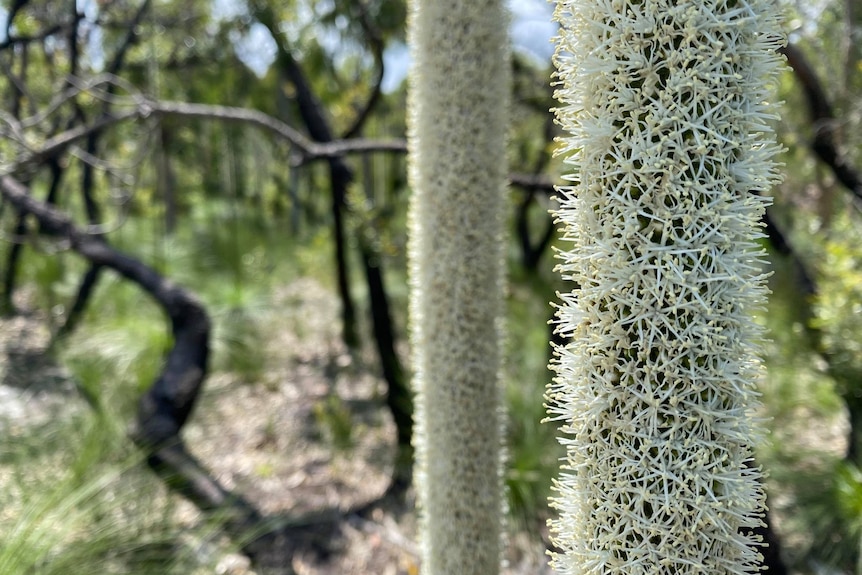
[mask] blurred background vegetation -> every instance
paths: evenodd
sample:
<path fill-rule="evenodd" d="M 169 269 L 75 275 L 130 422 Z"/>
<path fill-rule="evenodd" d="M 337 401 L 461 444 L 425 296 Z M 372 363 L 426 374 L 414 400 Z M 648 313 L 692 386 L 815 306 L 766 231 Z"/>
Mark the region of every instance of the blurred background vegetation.
<path fill-rule="evenodd" d="M 310 440 L 330 451 L 332 460 L 360 458 L 361 407 L 333 382 L 369 374 L 377 381 L 370 396 L 376 410 L 397 422 L 397 409 L 383 399 L 406 381 L 407 349 L 405 98 L 405 2 L 401 0 L 6 0 L 0 12 L 0 98 L 0 171 L 25 185 L 32 197 L 70 216 L 74 224 L 195 295 L 213 322 L 208 381 L 232 383 L 212 393 L 284 393 L 283 381 L 310 365 L 324 391 L 310 391 Z M 218 509 L 200 515 L 186 500 L 168 497 L 162 480 L 145 467 L 147 456 L 127 438 L 140 398 L 162 374 L 175 337 L 158 300 L 117 273 L 97 273 L 63 231 L 44 224 L 5 196 L 0 208 L 1 311 L 0 420 L 0 573 L 240 573 L 257 561 L 242 538 L 225 538 Z M 779 135 L 784 147 L 784 183 L 775 190 L 764 242 L 772 255 L 771 300 L 759 319 L 768 327 L 767 371 L 760 385 L 770 437 L 756 455 L 767 472 L 771 519 L 787 566 L 796 573 L 861 573 L 862 557 L 862 129 L 862 9 L 853 0 L 783 1 L 793 66 L 781 76 Z M 550 300 L 565 287 L 553 271 L 552 187 L 566 170 L 554 156 L 548 4 L 512 1 L 514 87 L 509 163 L 512 172 L 506 379 L 510 530 L 514 544 L 543 554 L 549 490 L 561 455 L 552 425 L 544 424 L 543 390 L 548 378 Z M 257 110 L 305 135 L 296 142 L 245 121 L 223 121 L 212 107 L 197 115 L 147 112 L 165 100 Z M 384 142 L 390 149 L 337 157 L 316 154 L 308 142 Z M 237 413 L 275 443 L 285 422 L 273 415 L 261 423 L 257 413 Z M 316 360 L 269 351 L 283 342 L 309 342 Z M 331 299 L 313 300 L 287 288 L 304 277 Z M 276 473 L 276 466 L 256 464 L 259 482 Z M 191 422 L 206 418 L 211 403 L 202 400 Z M 82 132 L 63 146 L 49 146 L 77 129 Z M 386 436 L 394 456 L 397 429 Z M 207 443 L 199 432 L 188 442 Z"/>

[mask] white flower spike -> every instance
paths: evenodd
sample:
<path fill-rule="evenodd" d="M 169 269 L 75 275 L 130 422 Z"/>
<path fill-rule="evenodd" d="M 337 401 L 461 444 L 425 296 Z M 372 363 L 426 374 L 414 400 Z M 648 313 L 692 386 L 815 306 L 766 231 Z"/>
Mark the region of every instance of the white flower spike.
<path fill-rule="evenodd" d="M 573 170 L 556 215 L 569 248 L 561 252 L 559 270 L 575 287 L 561 296 L 556 328 L 573 342 L 556 350 L 554 381 L 547 391 L 549 418 L 560 421 L 567 457 L 553 503 L 559 514 L 550 524 L 557 552 L 552 565 L 561 574 L 619 575 L 742 574 L 758 571 L 760 556 L 749 529 L 760 524 L 765 503 L 758 469 L 751 468 L 752 446 L 762 436 L 756 418 L 760 330 L 750 316 L 765 300 L 760 220 L 767 201 L 760 196 L 778 181 L 771 98 L 781 61 L 776 51 L 783 41 L 774 0 L 556 0 L 555 18 L 561 26 L 555 57 L 559 122 L 566 132 L 559 150 Z"/>
<path fill-rule="evenodd" d="M 506 9 L 503 0 L 412 0 L 409 4 L 409 36 L 413 61 L 408 106 L 408 126 L 411 197 L 409 229 L 410 317 L 416 399 L 416 483 L 422 550 L 421 572 L 426 575 L 498 575 L 502 556 L 501 536 L 504 501 L 502 485 L 501 320 L 503 312 L 505 199 L 507 175 L 506 149 L 510 79 Z"/>

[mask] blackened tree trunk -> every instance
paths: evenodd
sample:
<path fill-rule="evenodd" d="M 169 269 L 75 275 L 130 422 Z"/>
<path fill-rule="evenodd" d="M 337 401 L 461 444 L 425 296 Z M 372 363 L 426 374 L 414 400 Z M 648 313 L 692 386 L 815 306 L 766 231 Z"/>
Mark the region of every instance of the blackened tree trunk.
<path fill-rule="evenodd" d="M 522 264 L 526 270 L 531 271 L 536 270 L 543 254 L 547 251 L 553 238 L 555 229 L 552 220 L 548 216 L 545 228 L 538 240 L 533 241 L 530 226 L 530 214 L 531 208 L 535 203 L 535 193 L 531 190 L 526 190 L 524 198 L 519 205 L 516 217 L 516 227 L 519 241 L 521 248 Z"/>
<path fill-rule="evenodd" d="M 12 177 L 4 176 L 0 178 L 0 195 L 11 203 L 22 214 L 29 214 L 36 218 L 43 232 L 66 239 L 73 250 L 95 266 L 111 269 L 139 286 L 155 299 L 170 320 L 174 343 L 157 379 L 140 400 L 136 422 L 131 437 L 147 454 L 149 465 L 166 480 L 168 485 L 188 498 L 204 511 L 220 510 L 228 512 L 226 526 L 233 536 L 247 537 L 249 528 L 260 524 L 261 516 L 252 506 L 220 485 L 186 449 L 179 434 L 192 412 L 207 373 L 209 350 L 210 321 L 202 304 L 188 291 L 163 277 L 154 270 L 137 260 L 114 249 L 100 238 L 80 231 L 65 214 L 31 197 L 29 190 Z"/>
<path fill-rule="evenodd" d="M 395 339 L 380 260 L 367 245 L 360 241 L 363 269 L 370 296 L 372 326 L 383 375 L 387 383 L 387 403 L 396 425 L 398 446 L 391 489 L 398 490 L 409 482 L 412 457 L 412 424 L 413 404 L 402 366 L 394 347 Z M 279 44 L 277 62 L 295 89 L 297 107 L 308 132 L 317 143 L 333 142 L 334 136 L 321 104 L 314 95 L 305 74 L 288 49 Z M 328 158 L 332 190 L 333 212 L 336 235 L 341 234 L 341 239 L 336 238 L 336 260 L 345 264 L 344 273 L 339 273 L 339 290 L 344 290 L 341 297 L 348 296 L 346 266 L 346 245 L 344 233 L 343 211 L 348 188 L 354 180 L 354 173 L 341 156 Z M 265 9 L 258 12 L 259 21 L 270 30 L 274 37 L 278 37 L 272 14 Z"/>
<path fill-rule="evenodd" d="M 355 348 L 359 342 L 357 331 L 355 306 L 350 290 L 350 273 L 347 255 L 347 245 L 344 215 L 347 188 L 352 179 L 352 172 L 340 158 L 330 158 L 329 163 L 331 190 L 331 213 L 333 220 L 333 236 L 337 283 L 342 309 L 342 336 L 345 343 L 349 348 Z M 312 139 L 320 143 L 330 142 L 334 139 L 332 131 L 325 117 L 320 103 L 315 96 L 301 68 L 287 49 L 279 44 L 277 60 L 280 70 L 294 87 L 296 102 L 302 119 Z M 279 37 L 274 17 L 269 8 L 262 8 L 256 12 L 261 23 L 268 28 L 275 39 Z"/>
<path fill-rule="evenodd" d="M 81 279 L 74 302 L 70 307 L 65 323 L 58 329 L 57 338 L 64 338 L 73 332 L 79 323 L 98 284 L 103 267 L 97 263 L 92 263 Z M 137 40 L 138 27 L 149 9 L 152 0 L 143 0 L 127 28 L 126 36 L 107 67 L 106 73 L 117 75 L 123 67 L 129 50 Z M 84 163 L 82 167 L 81 184 L 81 193 L 89 223 L 94 225 L 101 221 L 101 210 L 94 194 L 95 188 L 95 169 L 90 163 Z M 86 153 L 92 157 L 97 157 L 99 140 L 103 131 L 95 130 L 87 136 L 85 147 Z M 101 110 L 102 119 L 111 111 L 109 101 L 105 101 Z M 107 87 L 108 94 L 114 94 L 115 88 L 112 84 Z M 83 119 L 83 112 L 79 114 Z"/>
<path fill-rule="evenodd" d="M 4 315 L 10 315 L 15 313 L 13 298 L 16 287 L 18 270 L 24 246 L 25 237 L 27 233 L 27 214 L 19 210 L 13 234 L 13 240 L 8 251 L 5 274 L 3 280 L 3 290 L 0 296 L 0 312 Z M 51 181 L 45 202 L 50 205 L 55 203 L 60 188 L 64 170 L 55 158 L 49 161 L 51 175 Z"/>

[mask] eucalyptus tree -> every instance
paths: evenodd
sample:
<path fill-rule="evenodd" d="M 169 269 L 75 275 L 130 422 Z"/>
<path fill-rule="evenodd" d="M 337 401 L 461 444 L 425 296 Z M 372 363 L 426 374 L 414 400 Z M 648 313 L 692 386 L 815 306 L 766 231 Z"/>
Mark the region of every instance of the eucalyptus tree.
<path fill-rule="evenodd" d="M 701 2 L 658 0 L 557 1 L 555 17 L 561 26 L 556 54 L 558 121 L 567 132 L 560 149 L 572 169 L 557 212 L 567 246 L 558 269 L 574 287 L 561 296 L 556 329 L 573 342 L 556 348 L 555 379 L 547 393 L 551 418 L 561 421 L 567 456 L 554 503 L 560 514 L 550 525 L 559 552 L 552 559 L 559 572 L 569 574 L 742 573 L 758 571 L 760 558 L 751 530 L 760 524 L 765 502 L 758 469 L 752 466 L 752 447 L 759 437 L 755 383 L 760 374 L 759 329 L 751 315 L 765 299 L 760 220 L 767 202 L 762 196 L 778 179 L 773 155 L 778 151 L 769 122 L 775 114 L 769 100 L 775 82 L 781 38 L 776 7 L 771 0 L 708 0 Z"/>

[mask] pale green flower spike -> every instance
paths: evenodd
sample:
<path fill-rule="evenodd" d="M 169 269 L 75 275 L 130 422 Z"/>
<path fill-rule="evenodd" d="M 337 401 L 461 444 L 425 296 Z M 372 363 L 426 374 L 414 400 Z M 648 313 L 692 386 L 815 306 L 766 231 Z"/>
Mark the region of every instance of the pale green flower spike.
<path fill-rule="evenodd" d="M 503 506 L 501 461 L 502 428 L 500 372 L 501 354 L 500 320 L 503 310 L 505 191 L 507 174 L 506 151 L 509 94 L 508 23 L 503 0 L 415 0 L 410 3 L 409 34 L 413 64 L 409 84 L 408 125 L 411 196 L 409 231 L 410 316 L 416 402 L 416 482 L 424 575 L 496 575 L 500 571 Z"/>
<path fill-rule="evenodd" d="M 765 301 L 760 219 L 767 203 L 760 195 L 778 181 L 770 99 L 780 64 L 777 49 L 783 41 L 774 0 L 557 0 L 555 16 L 561 27 L 556 55 L 558 120 L 567 133 L 559 149 L 574 172 L 562 188 L 558 216 L 567 245 L 558 268 L 575 287 L 561 296 L 556 328 L 573 342 L 556 350 L 555 377 L 546 394 L 550 418 L 560 421 L 568 456 L 552 502 L 560 516 L 551 522 L 552 537 L 560 552 L 553 554 L 553 567 L 562 574 L 738 574 L 757 571 L 760 555 L 753 537 L 739 532 L 760 524 L 765 502 L 758 469 L 750 468 L 753 444 L 760 439 L 755 383 L 760 374 L 759 329 L 751 316 Z"/>

